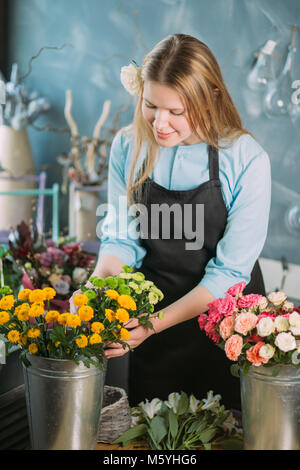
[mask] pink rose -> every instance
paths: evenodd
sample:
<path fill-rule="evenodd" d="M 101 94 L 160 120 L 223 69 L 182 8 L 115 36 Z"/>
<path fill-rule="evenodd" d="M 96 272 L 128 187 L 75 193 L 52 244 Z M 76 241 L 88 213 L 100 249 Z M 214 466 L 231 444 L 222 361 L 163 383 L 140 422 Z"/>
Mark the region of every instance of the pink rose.
<path fill-rule="evenodd" d="M 207 336 L 211 339 L 216 343 L 219 343 L 221 339 L 216 330 L 216 325 L 212 322 L 209 320 L 206 324 L 204 329 Z"/>
<path fill-rule="evenodd" d="M 248 308 L 248 309 L 254 306 L 255 305 L 257 305 L 262 296 L 257 294 L 249 294 L 244 296 L 243 296 L 239 299 L 238 300 L 238 307 L 241 308 Z"/>
<path fill-rule="evenodd" d="M 207 315 L 206 315 L 202 313 L 200 313 L 198 319 L 198 323 L 201 330 L 203 330 L 204 329 L 206 324 L 208 320 L 208 319 Z"/>
<path fill-rule="evenodd" d="M 226 293 L 232 296 L 236 296 L 241 293 L 244 289 L 246 285 L 247 284 L 243 281 L 229 288 Z"/>
<path fill-rule="evenodd" d="M 249 342 L 255 342 L 255 343 L 259 342 L 263 340 L 263 337 L 260 336 L 256 334 L 254 334 L 246 340 Z"/>
<path fill-rule="evenodd" d="M 225 344 L 225 351 L 226 355 L 229 359 L 233 361 L 237 361 L 242 349 L 243 343 L 243 339 L 240 335 L 234 334 L 228 339 L 227 340 Z"/>
<path fill-rule="evenodd" d="M 227 316 L 229 317 L 225 317 L 220 324 L 219 329 L 220 334 L 224 341 L 225 340 L 229 338 L 229 336 L 233 335 L 234 331 L 235 320 L 234 316 Z"/>
<path fill-rule="evenodd" d="M 263 318 L 270 317 L 275 320 L 276 316 L 274 313 L 265 311 L 261 313 L 262 314 L 257 315 L 257 319 L 258 321 Z M 290 315 L 288 314 L 287 314 L 288 316 Z"/>
<path fill-rule="evenodd" d="M 53 259 L 52 254 L 47 252 L 42 252 L 39 258 L 39 261 L 42 266 L 46 266 L 47 267 L 51 266 Z"/>
<path fill-rule="evenodd" d="M 254 314 L 250 312 L 240 313 L 236 318 L 235 325 L 235 331 L 245 336 L 253 329 L 255 328 L 257 321 L 257 316 Z"/>
<path fill-rule="evenodd" d="M 233 314 L 235 310 L 237 305 L 236 300 L 235 298 L 228 294 L 226 294 L 226 296 L 222 301 L 219 307 L 219 311 L 225 316 L 229 316 Z"/>
<path fill-rule="evenodd" d="M 269 359 L 268 358 L 264 358 L 259 355 L 259 352 L 262 346 L 263 346 L 266 344 L 262 341 L 261 341 L 257 343 L 248 350 L 246 354 L 248 360 L 255 366 L 259 366 L 263 363 L 267 363 Z"/>

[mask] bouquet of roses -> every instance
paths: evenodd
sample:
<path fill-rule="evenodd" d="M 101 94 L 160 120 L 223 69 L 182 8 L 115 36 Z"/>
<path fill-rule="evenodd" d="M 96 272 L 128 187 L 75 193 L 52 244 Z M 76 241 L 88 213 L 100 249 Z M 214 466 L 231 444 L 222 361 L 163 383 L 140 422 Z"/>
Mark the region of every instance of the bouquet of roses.
<path fill-rule="evenodd" d="M 220 405 L 221 395 L 213 395 L 213 391 L 209 391 L 206 398 L 199 400 L 193 395 L 188 396 L 185 392 L 180 393 L 171 393 L 166 402 L 156 398 L 150 401 L 141 402 L 136 408 L 132 408 L 132 427 L 121 435 L 114 443 L 121 443 L 124 447 L 139 439 L 146 440 L 151 449 L 160 450 L 188 450 L 199 449 L 202 445 L 209 451 L 213 445 L 228 449 L 242 449 L 242 434 L 237 421 L 231 411 L 225 409 L 224 405 Z"/>
<path fill-rule="evenodd" d="M 64 300 L 68 299 L 87 279 L 94 267 L 96 262 L 96 257 L 82 250 L 82 245 L 69 243 L 62 238 L 58 245 L 51 240 L 44 240 L 39 236 L 35 227 L 31 228 L 22 222 L 17 229 L 9 241 L 9 253 L 14 262 L 23 272 L 22 282 L 25 287 L 31 289 L 41 289 L 45 287 L 50 287 L 54 288 L 57 294 L 57 299 Z"/>
<path fill-rule="evenodd" d="M 245 287 L 245 282 L 241 282 L 227 290 L 225 298 L 220 298 L 208 304 L 209 309 L 207 314 L 201 313 L 198 318 L 200 329 L 205 331 L 206 335 L 225 351 L 227 357 L 236 363 L 231 368 L 232 373 L 237 376 L 240 368 L 243 374 L 247 374 L 250 366 L 276 366 L 273 371 L 274 377 L 279 373 L 280 365 L 286 364 L 300 367 L 300 361 L 299 357 L 300 351 L 300 308 L 294 308 L 293 303 L 288 301 L 285 292 L 272 292 L 266 297 L 254 294 L 242 295 Z"/>

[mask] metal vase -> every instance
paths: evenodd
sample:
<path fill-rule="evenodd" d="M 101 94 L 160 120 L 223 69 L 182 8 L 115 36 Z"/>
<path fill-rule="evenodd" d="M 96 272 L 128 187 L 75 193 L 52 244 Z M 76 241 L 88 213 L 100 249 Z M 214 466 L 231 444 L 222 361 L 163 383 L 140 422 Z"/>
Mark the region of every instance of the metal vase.
<path fill-rule="evenodd" d="M 82 364 L 77 365 L 74 361 L 54 359 L 43 357 L 28 355 L 31 366 L 23 366 L 27 409 L 32 449 L 39 450 L 92 450 L 96 448 L 98 431 L 103 397 L 106 363 L 103 371 L 91 365 L 89 369 Z"/>
<path fill-rule="evenodd" d="M 275 377 L 272 376 L 274 366 L 269 368 L 262 366 L 257 367 L 251 366 L 249 372 L 246 376 L 240 375 L 241 379 L 241 393 L 242 413 L 244 440 L 244 450 L 300 450 L 300 370 L 292 366 L 282 365 L 279 374 Z"/>

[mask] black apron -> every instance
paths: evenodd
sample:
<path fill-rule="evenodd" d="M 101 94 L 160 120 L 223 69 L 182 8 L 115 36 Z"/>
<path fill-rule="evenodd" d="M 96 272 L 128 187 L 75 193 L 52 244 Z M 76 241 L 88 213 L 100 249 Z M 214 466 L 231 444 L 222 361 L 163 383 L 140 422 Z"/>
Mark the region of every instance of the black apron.
<path fill-rule="evenodd" d="M 150 178 L 146 179 L 143 186 L 143 202 L 148 210 L 148 238 L 141 238 L 141 245 L 147 250 L 142 265 L 137 271 L 143 272 L 147 280 L 151 280 L 164 294 L 164 299 L 155 306 L 155 312 L 165 308 L 189 292 L 198 285 L 205 273 L 205 268 L 209 260 L 215 256 L 217 244 L 223 236 L 227 222 L 227 211 L 223 198 L 219 176 L 218 149 L 208 146 L 209 164 L 209 180 L 192 190 L 169 190 L 156 183 Z M 213 390 L 215 394 L 221 394 L 223 404 L 229 408 L 240 409 L 240 388 L 239 379 L 231 375 L 230 370 L 231 361 L 226 358 L 225 354 L 199 327 L 196 317 L 151 336 L 129 355 L 129 400 L 131 407 L 146 399 L 159 398 L 165 400 L 171 392 L 181 392 L 192 393 L 199 399 L 204 398 L 209 390 Z M 186 250 L 186 243 L 191 241 L 183 236 L 179 239 L 174 238 L 177 219 L 171 217 L 170 239 L 163 239 L 161 229 L 158 240 L 151 238 L 151 205 L 167 203 L 170 207 L 175 203 L 180 204 L 184 213 L 184 204 L 192 204 L 194 209 L 196 204 L 204 204 L 204 243 L 202 248 L 197 250 Z M 253 293 L 265 295 L 264 283 L 259 265 L 256 260 L 250 280 L 243 293 Z M 196 213 L 193 209 L 193 228 L 195 231 Z"/>

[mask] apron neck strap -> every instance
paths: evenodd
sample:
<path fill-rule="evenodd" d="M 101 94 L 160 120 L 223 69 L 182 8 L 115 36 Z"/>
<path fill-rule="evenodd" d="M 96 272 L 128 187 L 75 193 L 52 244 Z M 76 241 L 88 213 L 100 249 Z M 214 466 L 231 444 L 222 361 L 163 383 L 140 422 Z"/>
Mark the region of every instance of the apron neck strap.
<path fill-rule="evenodd" d="M 219 179 L 219 155 L 218 150 L 217 148 L 210 145 L 208 146 L 209 164 L 209 175 L 210 179 Z"/>

